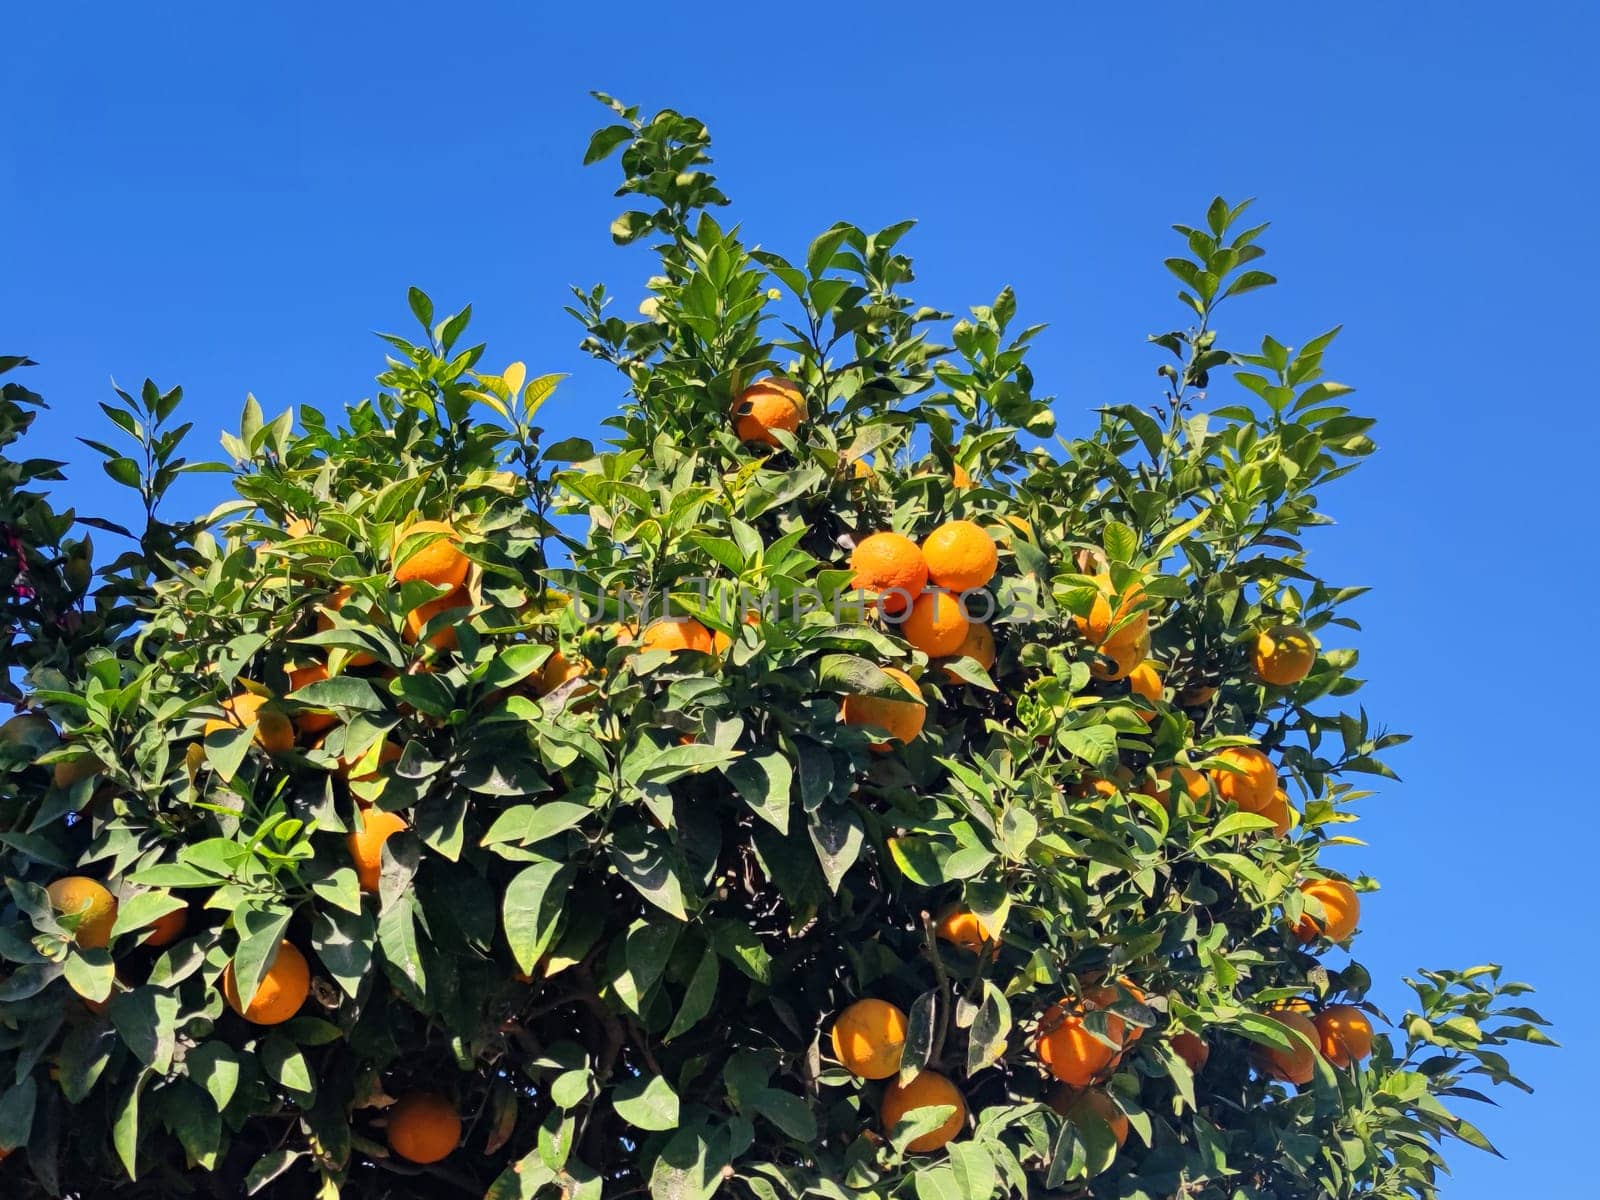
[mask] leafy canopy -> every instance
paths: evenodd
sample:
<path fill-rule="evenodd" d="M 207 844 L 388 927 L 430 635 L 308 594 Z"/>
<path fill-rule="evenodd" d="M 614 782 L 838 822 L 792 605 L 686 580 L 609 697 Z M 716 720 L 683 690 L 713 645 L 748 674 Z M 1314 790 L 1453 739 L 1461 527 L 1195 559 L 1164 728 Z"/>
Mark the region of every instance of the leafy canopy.
<path fill-rule="evenodd" d="M 1497 967 L 1419 972 L 1409 1012 L 1378 1014 L 1360 962 L 1294 927 L 1333 918 L 1300 884 L 1339 875 L 1362 786 L 1396 742 L 1355 705 L 1354 588 L 1317 579 L 1303 547 L 1324 490 L 1375 448 L 1322 363 L 1337 331 L 1248 353 L 1223 348 L 1214 322 L 1221 302 L 1273 283 L 1247 205 L 1215 201 L 1171 260 L 1186 324 L 1150 339 L 1163 355 L 1158 403 L 1099 406 L 1087 434 L 1050 442 L 1059 406 L 1038 394 L 1010 290 L 958 320 L 910 299 L 909 221 L 875 232 L 834 224 L 791 261 L 724 224 L 702 123 L 603 99 L 616 119 L 593 136 L 585 161 L 621 160 L 619 244 L 650 238 L 659 262 L 635 319 L 617 315 L 603 287 L 573 293 L 586 351 L 616 366 L 628 392 L 603 444 L 545 441 L 540 406 L 568 401 L 557 376 L 487 368 L 465 310 L 442 316 L 414 289 L 415 339 L 392 335 L 377 395 L 331 416 L 307 404 L 268 419 L 252 398 L 219 466 L 182 458 L 181 392 L 149 385 L 102 407 L 131 449 L 95 442 L 138 519 L 90 519 L 49 505 L 59 465 L 6 456 L 0 470 L 6 689 L 24 711 L 0 740 L 0 1142 L 6 1195 L 656 1197 L 1432 1197 L 1448 1140 L 1489 1145 L 1452 1107 L 1484 1082 L 1519 1084 L 1501 1048 L 1546 1037 Z M 981 598 L 998 654 L 931 660 L 852 589 L 852 547 L 889 529 L 919 541 L 949 519 L 976 522 L 997 544 L 1000 570 Z M 855 1079 L 834 1057 L 831 1020 L 861 997 L 887 999 L 907 1014 L 898 1082 L 934 1069 L 955 1083 L 970 1117 L 943 1149 L 911 1153 L 953 1110 L 935 1106 L 882 1128 L 883 1082 Z M 1274 1010 L 1359 1005 L 1378 1029 L 1369 1057 L 1342 1068 L 1317 1052 L 1300 1088 L 1276 1080 L 1270 1062 L 1312 1050 Z M 418 1090 L 442 1094 L 463 1120 L 461 1148 L 424 1168 L 385 1146 L 390 1101 Z M 1058 1094 L 1037 1047 L 1070 1011 L 1105 1057 L 1089 1108 Z M 884 667 L 909 672 L 926 708 L 921 736 L 882 751 L 880 731 L 838 719 L 846 695 L 908 698 Z M 731 415 L 751 383 L 775 373 L 799 388 L 803 419 L 766 445 L 739 441 Z M 287 1022 L 251 1024 L 223 998 L 227 972 L 244 1003 L 274 980 L 285 940 L 310 962 L 310 995 Z M 85 946 L 44 888 L 69 874 L 101 880 L 120 903 L 108 946 Z M 1283 822 L 1228 802 L 1227 747 L 1265 750 L 1292 800 Z M 1267 686 L 1250 665 L 1257 633 L 1289 622 L 1321 644 L 1298 683 Z M 448 522 L 471 564 L 463 588 L 395 577 L 450 535 L 400 536 L 417 518 Z M 198 520 L 171 522 L 161 507 L 176 478 L 206 468 L 227 472 L 232 498 Z M 349 840 L 378 811 L 404 820 L 377 853 L 377 888 L 363 891 Z M 703 622 L 711 648 L 657 649 L 639 627 L 665 615 Z M 11 454 L 41 398 L 11 381 L 0 398 L 0 448 Z M 1134 693 L 1112 653 L 1147 627 L 1155 693 Z M 251 693 L 294 732 L 284 747 L 221 706 Z M 93 572 L 87 524 L 126 548 Z M 978 936 L 939 936 L 951 907 L 976 914 Z"/>

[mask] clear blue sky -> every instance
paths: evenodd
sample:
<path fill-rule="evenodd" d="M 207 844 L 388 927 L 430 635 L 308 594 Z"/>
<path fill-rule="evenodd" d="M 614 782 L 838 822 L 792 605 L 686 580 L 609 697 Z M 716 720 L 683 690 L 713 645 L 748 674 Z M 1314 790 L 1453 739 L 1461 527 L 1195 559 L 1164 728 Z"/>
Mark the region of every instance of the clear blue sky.
<path fill-rule="evenodd" d="M 1592 1141 L 1594 837 L 1588 818 L 1596 675 L 1592 456 L 1595 444 L 1597 93 L 1590 57 L 1600 38 L 1600 8 L 1570 0 L 1543 4 L 1282 5 L 869 5 L 808 11 L 773 4 L 632 6 L 357 5 L 16 5 L 6 18 L 6 100 L 0 112 L 0 350 L 39 359 L 28 380 L 54 404 L 35 450 L 85 462 L 70 436 L 96 426 L 109 381 L 183 383 L 207 450 L 252 390 L 271 413 L 304 400 L 326 407 L 367 395 L 382 352 L 367 331 L 406 325 L 405 286 L 423 285 L 443 307 L 473 301 L 491 361 L 574 373 L 547 410 L 557 434 L 588 433 L 619 397 L 616 381 L 576 353 L 577 329 L 559 312 L 569 284 L 607 280 L 632 309 L 644 262 L 609 245 L 614 170 L 579 168 L 585 137 L 602 116 L 586 89 L 700 114 L 713 128 L 721 179 L 752 239 L 791 253 L 837 217 L 869 226 L 918 217 L 919 299 L 958 311 L 1014 283 L 1027 320 L 1049 322 L 1034 367 L 1067 432 L 1086 429 L 1092 405 L 1155 398 L 1157 357 L 1142 338 L 1182 319 L 1160 259 L 1177 248 L 1167 224 L 1199 221 L 1211 194 L 1257 195 L 1278 286 L 1233 306 L 1222 326 L 1240 344 L 1267 330 L 1293 344 L 1344 321 L 1330 365 L 1379 423 L 1380 454 L 1325 498 L 1340 524 L 1316 541 L 1314 565 L 1334 581 L 1375 587 L 1360 607 L 1364 701 L 1378 719 L 1417 736 L 1394 760 L 1406 781 L 1369 803 L 1361 830 L 1372 846 L 1336 852 L 1339 866 L 1372 871 L 1386 886 L 1366 903 L 1361 952 L 1397 1012 L 1403 971 L 1493 959 L 1535 983 L 1567 1049 L 1521 1057 L 1538 1094 L 1471 1117 L 1512 1157 L 1509 1165 L 1460 1147 L 1451 1200 L 1573 1193 L 1569 1161 Z M 89 512 L 120 502 L 97 468 L 82 469 L 72 496 Z"/>

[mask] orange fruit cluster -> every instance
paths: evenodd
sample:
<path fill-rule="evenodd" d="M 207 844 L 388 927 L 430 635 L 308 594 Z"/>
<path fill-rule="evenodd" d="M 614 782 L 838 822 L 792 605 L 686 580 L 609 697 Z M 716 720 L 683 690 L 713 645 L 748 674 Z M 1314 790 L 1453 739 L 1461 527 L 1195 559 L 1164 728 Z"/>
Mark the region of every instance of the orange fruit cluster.
<path fill-rule="evenodd" d="M 1112 1073 L 1125 1050 L 1142 1036 L 1143 1028 L 1129 1025 L 1121 1016 L 1109 1012 L 1105 1018 L 1103 1038 L 1088 1029 L 1084 1019 L 1090 1011 L 1103 1010 L 1116 1003 L 1128 1001 L 1142 1004 L 1145 999 L 1143 992 L 1125 978 L 1114 983 L 1087 989 L 1079 1002 L 1058 1001 L 1041 1016 L 1034 1049 L 1041 1062 L 1056 1079 L 1076 1087 L 1084 1087 Z"/>

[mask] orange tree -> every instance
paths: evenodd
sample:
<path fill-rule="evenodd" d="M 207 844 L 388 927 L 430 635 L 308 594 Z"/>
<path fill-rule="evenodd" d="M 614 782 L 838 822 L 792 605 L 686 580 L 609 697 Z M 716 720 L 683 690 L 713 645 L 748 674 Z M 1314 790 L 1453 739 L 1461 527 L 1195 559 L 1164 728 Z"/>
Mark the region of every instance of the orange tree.
<path fill-rule="evenodd" d="M 704 126 L 671 110 L 650 117 L 607 99 L 617 119 L 592 138 L 588 161 L 619 154 L 630 208 L 612 227 L 617 242 L 653 239 L 660 260 L 636 319 L 612 314 L 603 288 L 575 293 L 587 350 L 621 371 L 629 394 L 604 444 L 546 443 L 536 417 L 558 379 L 487 369 L 463 311 L 441 318 L 413 291 L 418 341 L 394 337 L 378 394 L 331 419 L 309 405 L 268 420 L 252 400 L 226 447 L 233 498 L 196 522 L 169 523 L 159 510 L 184 461 L 178 393 L 147 387 L 105 408 L 132 448 L 101 445 L 109 475 L 138 495 L 141 524 L 96 523 L 133 546 L 89 581 L 89 546 L 35 489 L 55 465 L 8 457 L 0 474 L 12 718 L 1 741 L 0 1172 L 5 1194 L 575 1197 L 1432 1197 L 1448 1140 L 1489 1145 L 1451 1106 L 1513 1076 L 1502 1046 L 1548 1039 L 1496 967 L 1419 972 L 1407 1012 L 1380 1013 L 1350 947 L 1369 880 L 1329 859 L 1393 736 L 1351 710 L 1350 588 L 1311 575 L 1302 545 L 1324 488 L 1374 448 L 1321 365 L 1333 335 L 1243 354 L 1218 344 L 1220 301 L 1272 283 L 1242 206 L 1215 201 L 1167 265 L 1182 283 L 1185 326 L 1159 336 L 1163 402 L 1101 408 L 1088 435 L 1047 446 L 1055 409 L 1036 392 L 1010 291 L 957 322 L 908 298 L 907 223 L 874 232 L 835 224 L 793 260 L 752 248 L 720 222 Z M 7 383 L 0 435 L 12 442 L 39 398 Z M 1240 399 L 1211 407 L 1206 388 L 1227 378 Z"/>

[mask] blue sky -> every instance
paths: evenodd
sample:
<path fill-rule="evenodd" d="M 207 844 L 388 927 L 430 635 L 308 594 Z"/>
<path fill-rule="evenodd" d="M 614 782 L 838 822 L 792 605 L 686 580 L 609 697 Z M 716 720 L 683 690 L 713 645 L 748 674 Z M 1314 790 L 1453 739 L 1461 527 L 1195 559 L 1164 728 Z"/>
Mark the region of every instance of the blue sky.
<path fill-rule="evenodd" d="M 1066 432 L 1086 430 L 1095 404 L 1155 399 L 1157 356 L 1142 339 L 1182 319 L 1160 260 L 1177 249 L 1170 222 L 1199 222 L 1210 195 L 1257 196 L 1277 287 L 1233 304 L 1221 326 L 1240 349 L 1267 331 L 1293 345 L 1343 321 L 1329 368 L 1379 420 L 1381 453 L 1324 499 L 1339 525 L 1316 540 L 1313 566 L 1335 581 L 1375 588 L 1359 607 L 1365 703 L 1376 718 L 1417 735 L 1393 760 L 1407 781 L 1370 801 L 1360 831 L 1372 845 L 1336 852 L 1336 863 L 1383 879 L 1366 904 L 1361 953 L 1397 1012 L 1404 971 L 1493 960 L 1535 984 L 1568 1049 L 1521 1056 L 1537 1094 L 1473 1115 L 1512 1161 L 1457 1149 L 1451 1199 L 1568 1192 L 1600 1055 L 1591 1010 L 1596 975 L 1589 946 L 1594 841 L 1571 815 L 1585 806 L 1595 664 L 1591 457 L 1599 429 L 1589 376 L 1597 346 L 1594 129 L 1600 110 L 1589 54 L 1600 35 L 1600 9 L 1572 0 L 1538 5 L 879 5 L 804 13 L 780 6 L 381 5 L 22 6 L 7 16 L 7 100 L 0 114 L 0 225 L 8 234 L 0 293 L 1 349 L 40 360 L 28 381 L 54 404 L 33 452 L 87 462 L 70 437 L 96 427 L 109 382 L 183 384 L 206 451 L 252 390 L 270 413 L 300 401 L 331 407 L 369 394 L 382 352 L 367 331 L 406 325 L 405 286 L 422 285 L 444 309 L 472 300 L 491 363 L 574 374 L 544 411 L 556 434 L 591 433 L 619 389 L 576 350 L 577 328 L 559 312 L 569 285 L 605 280 L 632 309 L 646 264 L 609 243 L 614 168 L 580 169 L 585 136 L 603 118 L 586 89 L 702 115 L 715 134 L 720 176 L 751 239 L 791 253 L 837 217 L 872 227 L 915 216 L 920 299 L 958 312 L 1013 283 L 1026 320 L 1049 322 L 1033 364 Z M 89 465 L 71 492 L 83 510 L 112 511 L 124 499 Z"/>

